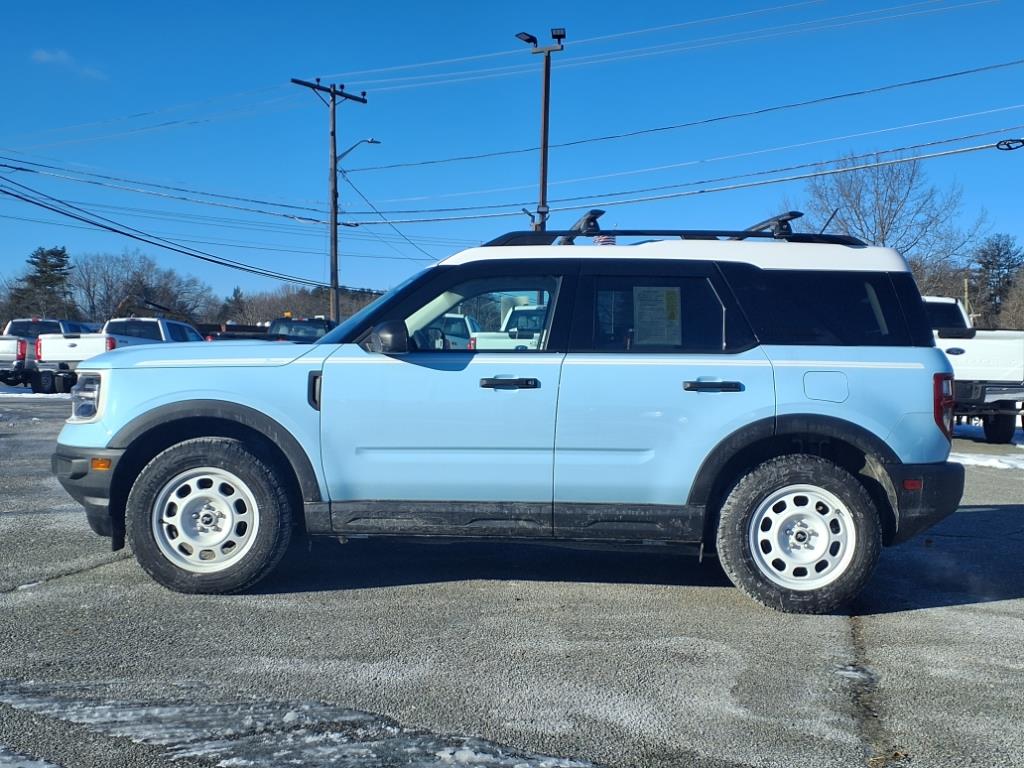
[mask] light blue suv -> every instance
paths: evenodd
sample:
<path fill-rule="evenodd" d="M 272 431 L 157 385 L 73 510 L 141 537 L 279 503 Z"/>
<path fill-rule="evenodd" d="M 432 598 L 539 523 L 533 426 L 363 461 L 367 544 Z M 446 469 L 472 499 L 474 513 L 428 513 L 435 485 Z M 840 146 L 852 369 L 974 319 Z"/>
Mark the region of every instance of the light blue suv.
<path fill-rule="evenodd" d="M 91 528 L 121 548 L 127 538 L 140 565 L 162 584 L 182 592 L 225 593 L 247 589 L 275 567 L 295 530 L 312 535 L 451 536 L 630 544 L 685 544 L 716 553 L 735 586 L 766 606 L 792 612 L 827 612 L 855 596 L 867 581 L 883 546 L 902 542 L 956 510 L 963 490 L 963 467 L 948 462 L 953 403 L 951 366 L 934 344 L 918 290 L 901 255 L 842 236 L 795 234 L 784 218 L 759 231 L 618 231 L 619 245 L 583 245 L 575 242 L 598 233 L 595 220 L 575 230 L 513 233 L 446 259 L 399 286 L 310 346 L 274 343 L 164 345 L 112 351 L 83 365 L 52 465 L 62 484 L 85 508 Z M 501 323 L 516 306 L 542 308 L 544 315 L 529 339 L 509 341 Z M 470 350 L 447 341 L 441 321 L 450 314 L 472 316 L 480 329 Z"/>

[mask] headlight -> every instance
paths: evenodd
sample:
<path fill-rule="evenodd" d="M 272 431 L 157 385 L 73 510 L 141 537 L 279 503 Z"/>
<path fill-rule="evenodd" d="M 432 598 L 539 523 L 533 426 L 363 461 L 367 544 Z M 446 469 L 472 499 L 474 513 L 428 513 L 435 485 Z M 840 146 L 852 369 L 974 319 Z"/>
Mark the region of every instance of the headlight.
<path fill-rule="evenodd" d="M 80 373 L 77 378 L 77 382 L 71 390 L 71 415 L 69 420 L 78 422 L 94 420 L 97 416 L 99 411 L 102 377 L 97 373 Z"/>

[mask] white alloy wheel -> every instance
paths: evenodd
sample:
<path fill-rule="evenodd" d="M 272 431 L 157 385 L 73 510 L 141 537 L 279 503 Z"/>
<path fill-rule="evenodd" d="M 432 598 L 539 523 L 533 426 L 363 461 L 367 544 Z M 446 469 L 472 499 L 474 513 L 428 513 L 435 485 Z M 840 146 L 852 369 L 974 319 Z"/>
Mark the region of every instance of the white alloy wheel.
<path fill-rule="evenodd" d="M 188 470 L 174 477 L 161 488 L 152 507 L 151 516 L 151 530 L 159 552 L 175 566 L 193 573 L 213 573 L 230 567 L 243 559 L 256 541 L 260 520 L 260 511 L 253 492 L 237 475 L 222 468 L 206 466 Z"/>
<path fill-rule="evenodd" d="M 759 504 L 750 519 L 748 530 L 750 551 L 755 566 L 772 583 L 790 590 L 803 591 L 819 589 L 841 577 L 851 564 L 857 545 L 857 533 L 851 515 L 841 500 L 825 489 L 812 485 L 801 484 L 787 486 L 774 491 Z"/>

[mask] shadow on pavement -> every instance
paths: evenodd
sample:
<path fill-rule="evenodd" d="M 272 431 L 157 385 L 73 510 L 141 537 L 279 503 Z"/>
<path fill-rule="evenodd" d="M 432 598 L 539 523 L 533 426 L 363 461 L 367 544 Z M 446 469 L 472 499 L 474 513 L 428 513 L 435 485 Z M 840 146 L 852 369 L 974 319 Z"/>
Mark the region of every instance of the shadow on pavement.
<path fill-rule="evenodd" d="M 993 602 L 1024 598 L 1024 505 L 980 505 L 961 507 L 955 514 L 932 529 L 903 544 L 883 550 L 881 562 L 872 579 L 848 612 L 852 615 L 863 616 L 929 608 Z"/>
<path fill-rule="evenodd" d="M 439 541 L 379 538 L 350 541 L 343 545 L 330 538 L 311 537 L 296 542 L 276 571 L 253 591 L 265 593 L 279 593 L 368 588 L 469 580 L 539 581 L 729 587 L 729 583 L 714 557 L 698 563 L 696 550 L 657 548 L 622 550 L 586 550 L 531 543 L 471 540 L 463 541 Z"/>
<path fill-rule="evenodd" d="M 429 540 L 373 538 L 341 544 L 332 539 L 313 537 L 297 541 L 276 571 L 253 591 L 260 593 L 295 593 L 479 580 L 671 585 L 694 587 L 732 586 L 713 557 L 699 563 L 694 551 L 663 548 L 616 550 L 587 550 L 521 542 Z M 1024 597 L 1024 505 L 962 506 L 956 514 L 909 542 L 883 550 L 880 565 L 862 594 L 843 614 L 863 616 L 937 607 L 983 603 Z"/>

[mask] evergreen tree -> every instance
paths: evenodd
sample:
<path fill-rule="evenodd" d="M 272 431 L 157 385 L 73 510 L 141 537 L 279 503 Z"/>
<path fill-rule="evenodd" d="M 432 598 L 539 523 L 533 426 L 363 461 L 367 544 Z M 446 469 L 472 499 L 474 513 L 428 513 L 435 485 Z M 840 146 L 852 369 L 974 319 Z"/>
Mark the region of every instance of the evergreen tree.
<path fill-rule="evenodd" d="M 70 277 L 72 270 L 69 255 L 64 247 L 43 248 L 39 246 L 27 260 L 29 270 L 11 292 L 10 299 L 10 312 L 15 316 L 43 316 L 63 319 L 77 317 L 77 309 L 71 297 Z"/>
<path fill-rule="evenodd" d="M 977 297 L 974 308 L 980 315 L 980 326 L 985 327 L 996 327 L 1003 305 L 1024 262 L 1024 250 L 1017 245 L 1015 238 L 1007 234 L 995 234 L 985 239 L 972 255 L 975 268 L 974 274 Z"/>

